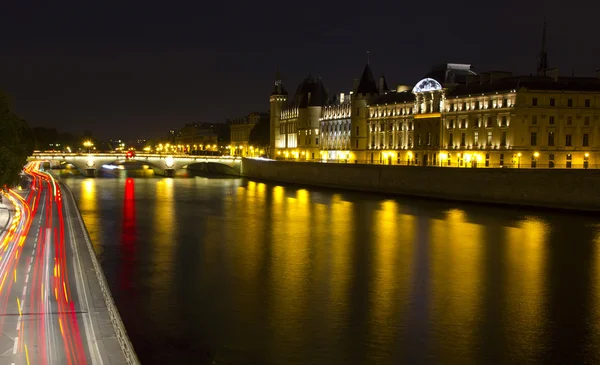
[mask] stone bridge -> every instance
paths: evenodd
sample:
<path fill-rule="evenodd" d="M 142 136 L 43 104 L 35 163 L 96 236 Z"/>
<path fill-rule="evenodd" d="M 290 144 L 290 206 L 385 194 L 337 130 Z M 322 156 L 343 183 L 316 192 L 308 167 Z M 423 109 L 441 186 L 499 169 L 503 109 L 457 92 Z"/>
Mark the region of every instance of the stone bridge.
<path fill-rule="evenodd" d="M 241 158 L 236 158 L 228 156 L 204 156 L 182 155 L 137 154 L 135 157 L 127 159 L 125 153 L 52 153 L 36 152 L 29 159 L 49 161 L 52 166 L 56 166 L 64 162 L 71 164 L 83 172 L 87 176 L 96 176 L 98 170 L 118 168 L 121 164 L 135 162 L 142 163 L 153 169 L 156 175 L 175 176 L 175 171 L 185 169 L 239 176 L 241 171 Z"/>

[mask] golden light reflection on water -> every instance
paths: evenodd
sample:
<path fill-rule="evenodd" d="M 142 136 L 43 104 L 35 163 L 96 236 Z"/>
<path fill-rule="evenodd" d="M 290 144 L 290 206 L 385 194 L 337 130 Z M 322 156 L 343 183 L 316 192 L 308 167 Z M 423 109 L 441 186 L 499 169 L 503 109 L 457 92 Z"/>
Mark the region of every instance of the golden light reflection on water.
<path fill-rule="evenodd" d="M 101 230 L 99 219 L 98 201 L 98 197 L 96 193 L 96 189 L 95 180 L 91 178 L 88 178 L 81 181 L 80 198 L 78 204 L 87 228 L 93 246 L 96 254 L 100 255 L 103 251 L 103 248 L 101 244 L 102 241 L 98 235 Z"/>
<path fill-rule="evenodd" d="M 258 192 L 260 184 L 250 181 L 246 190 L 238 190 L 238 202 L 241 204 L 237 210 L 231 212 L 234 214 L 242 212 L 236 225 L 240 226 L 243 237 L 238 236 L 234 237 L 236 243 L 234 247 L 238 247 L 238 252 L 232 252 L 239 263 L 238 267 L 241 267 L 241 276 L 243 281 L 248 284 L 254 286 L 260 285 L 259 271 L 263 263 L 263 255 L 265 235 L 265 231 L 263 226 L 265 221 L 265 201 L 264 192 L 261 196 Z"/>
<path fill-rule="evenodd" d="M 169 285 L 172 281 L 174 262 L 174 255 L 176 248 L 176 235 L 177 231 L 175 202 L 174 197 L 174 186 L 173 179 L 161 179 L 156 182 L 156 189 L 155 206 L 153 210 L 154 216 L 152 242 L 153 252 L 151 256 L 155 270 L 153 270 L 154 275 L 150 279 L 154 288 L 161 292 L 165 292 L 169 291 Z"/>
<path fill-rule="evenodd" d="M 477 351 L 477 324 L 481 316 L 482 273 L 483 233 L 482 226 L 467 222 L 465 211 L 455 209 L 447 212 L 446 220 L 430 219 L 431 235 L 430 249 L 431 290 L 431 317 L 432 331 L 440 338 L 452 339 L 452 346 L 433 344 L 435 353 L 439 353 L 441 359 L 461 359 L 461 363 L 475 363 Z"/>
<path fill-rule="evenodd" d="M 335 324 L 346 323 L 350 314 L 350 285 L 355 275 L 353 270 L 352 249 L 351 245 L 353 238 L 352 219 L 354 206 L 352 202 L 342 201 L 338 196 L 333 199 L 329 206 L 321 205 L 316 206 L 315 212 L 319 221 L 318 226 L 322 228 L 325 234 L 330 233 L 330 239 L 325 238 L 317 243 L 320 250 L 325 251 L 329 257 L 330 267 L 330 273 L 326 271 L 320 279 L 326 281 L 330 289 L 327 302 L 328 307 L 326 311 Z M 335 338 L 340 328 L 331 327 L 328 336 Z M 325 246 L 326 242 L 330 242 L 330 247 Z"/>
<path fill-rule="evenodd" d="M 547 323 L 546 319 L 543 315 L 545 304 L 545 283 L 547 255 L 547 236 L 549 228 L 545 223 L 535 218 L 528 218 L 514 227 L 505 227 L 506 237 L 506 264 L 505 269 L 506 283 L 503 289 L 506 296 L 505 301 L 507 306 L 505 323 L 509 324 L 508 334 L 515 334 L 506 336 L 509 348 L 520 354 L 528 354 L 528 356 L 537 356 L 536 352 L 542 351 L 545 340 L 542 336 L 543 330 Z"/>
<path fill-rule="evenodd" d="M 591 342 L 595 344 L 596 348 L 595 347 L 596 356 L 599 357 L 598 352 L 600 349 L 600 224 L 598 224 L 593 227 L 595 231 L 595 235 L 593 243 L 593 255 L 594 255 L 592 263 L 593 267 L 593 272 L 591 280 L 591 293 L 592 298 L 591 303 L 591 319 L 588 324 L 590 326 L 591 338 Z"/>
<path fill-rule="evenodd" d="M 285 196 L 285 188 L 277 186 L 273 190 L 273 236 L 271 256 L 271 276 L 273 288 L 270 302 L 273 307 L 273 316 L 272 320 L 280 325 L 277 334 L 282 337 L 276 341 L 299 343 L 303 340 L 299 335 L 298 329 L 302 327 L 306 319 L 308 280 L 311 266 L 310 261 L 308 236 L 311 228 L 309 218 L 309 194 L 306 190 L 296 192 L 295 198 Z"/>
<path fill-rule="evenodd" d="M 374 256 L 373 269 L 374 273 L 372 281 L 370 319 L 370 338 L 381 346 L 393 348 L 396 342 L 397 326 L 404 320 L 410 293 L 411 282 L 414 266 L 414 245 L 416 222 L 414 216 L 399 213 L 399 204 L 393 200 L 387 200 L 380 203 L 379 207 L 374 213 Z M 371 356 L 377 357 L 379 355 L 375 353 Z M 373 348 L 378 352 L 380 348 Z"/>
<path fill-rule="evenodd" d="M 396 201 L 385 201 L 380 204 L 380 208 L 374 212 L 375 234 L 374 248 L 375 254 L 375 262 L 373 266 L 374 274 L 372 283 L 373 287 L 371 299 L 370 324 L 370 337 L 374 342 L 382 344 L 391 344 L 393 336 L 396 331 L 394 324 L 395 320 L 394 312 L 399 304 L 396 299 L 397 269 L 398 240 L 398 209 Z"/>

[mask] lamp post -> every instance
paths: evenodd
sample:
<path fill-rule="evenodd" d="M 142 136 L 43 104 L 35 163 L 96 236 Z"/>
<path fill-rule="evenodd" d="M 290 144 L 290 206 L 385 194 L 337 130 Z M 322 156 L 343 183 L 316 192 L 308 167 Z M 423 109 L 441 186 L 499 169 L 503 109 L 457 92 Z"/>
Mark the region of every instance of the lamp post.
<path fill-rule="evenodd" d="M 518 162 L 518 168 L 520 168 L 520 160 L 522 155 L 520 152 L 517 154 Z"/>

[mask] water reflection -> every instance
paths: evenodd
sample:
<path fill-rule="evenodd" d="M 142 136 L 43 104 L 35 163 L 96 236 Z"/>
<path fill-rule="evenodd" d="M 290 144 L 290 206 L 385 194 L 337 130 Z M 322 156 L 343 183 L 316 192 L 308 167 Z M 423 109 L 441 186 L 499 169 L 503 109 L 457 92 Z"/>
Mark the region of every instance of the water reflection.
<path fill-rule="evenodd" d="M 82 180 L 77 180 L 80 184 L 80 192 L 78 202 L 79 207 L 95 251 L 99 255 L 101 255 L 103 251 L 102 246 L 102 241 L 99 237 L 98 234 L 101 230 L 99 219 L 100 212 L 98 208 L 98 203 L 99 199 L 96 195 L 95 179 L 84 179 Z"/>
<path fill-rule="evenodd" d="M 120 280 L 121 289 L 125 291 L 131 290 L 132 284 L 132 271 L 134 268 L 133 262 L 134 264 L 136 253 L 137 230 L 136 223 L 135 181 L 131 178 L 127 178 L 125 181 L 125 185 L 123 203 L 123 208 L 121 232 L 122 262 Z"/>
<path fill-rule="evenodd" d="M 176 240 L 178 227 L 175 223 L 176 217 L 173 183 L 173 179 L 161 179 L 155 181 L 154 205 L 152 221 L 152 233 L 150 245 L 149 262 L 151 266 L 148 271 L 148 281 L 152 291 L 155 295 L 152 300 L 147 305 L 149 316 L 153 317 L 151 323 L 158 323 L 166 321 L 155 318 L 160 315 L 171 314 L 169 310 L 171 303 L 175 302 L 177 298 L 171 291 L 173 283 L 175 279 L 175 271 L 176 263 L 174 257 L 177 244 Z"/>
<path fill-rule="evenodd" d="M 143 363 L 250 363 L 271 364 L 294 363 L 328 364 L 457 363 L 597 363 L 600 359 L 600 219 L 581 217 L 558 213 L 533 213 L 522 210 L 384 198 L 377 196 L 280 186 L 248 180 L 189 179 L 111 180 L 74 179 L 70 181 L 96 247 L 115 247 L 110 260 L 121 260 L 120 265 L 102 263 L 130 333 Z M 116 215 L 122 231 L 110 226 Z"/>
<path fill-rule="evenodd" d="M 445 342 L 432 342 L 432 351 L 438 355 L 438 360 L 442 362 L 453 362 L 459 359 L 461 363 L 474 363 L 478 336 L 477 330 L 481 319 L 481 303 L 483 272 L 482 253 L 485 248 L 483 239 L 483 226 L 468 222 L 464 211 L 457 209 L 448 210 L 445 220 L 432 220 L 429 226 L 431 230 L 430 240 L 418 242 L 421 244 L 429 244 L 430 248 L 431 291 L 432 297 L 430 322 L 436 339 L 453 339 L 451 343 Z"/>
<path fill-rule="evenodd" d="M 504 291 L 506 307 L 503 311 L 508 325 L 506 331 L 511 336 L 506 336 L 506 349 L 511 348 L 515 355 L 515 359 L 522 363 L 537 359 L 546 346 L 543 335 L 543 329 L 548 319 L 545 314 L 545 270 L 547 239 L 547 233 L 551 228 L 535 217 L 529 217 L 518 223 L 517 228 L 511 227 L 505 227 L 506 264 L 505 269 L 506 282 L 504 286 Z"/>

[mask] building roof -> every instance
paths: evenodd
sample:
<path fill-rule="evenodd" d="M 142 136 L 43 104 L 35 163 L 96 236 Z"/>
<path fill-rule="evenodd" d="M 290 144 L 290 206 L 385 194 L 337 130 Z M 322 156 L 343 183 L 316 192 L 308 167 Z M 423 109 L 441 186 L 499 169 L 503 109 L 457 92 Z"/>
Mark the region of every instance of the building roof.
<path fill-rule="evenodd" d="M 369 64 L 367 63 L 364 70 L 362 75 L 358 86 L 356 92 L 359 94 L 378 94 L 378 88 L 374 78 L 373 73 L 371 69 Z"/>
<path fill-rule="evenodd" d="M 477 82 L 466 85 L 459 85 L 449 91 L 448 96 L 460 96 L 483 93 L 502 92 L 523 88 L 531 90 L 566 91 L 596 91 L 600 92 L 600 79 L 591 77 L 559 77 L 556 79 L 546 76 L 519 76 L 515 77 L 506 77 L 491 83 L 483 83 Z"/>
<path fill-rule="evenodd" d="M 408 91 L 403 92 L 390 92 L 379 96 L 370 104 L 377 105 L 388 104 L 399 103 L 414 102 L 416 96 L 412 92 Z"/>
<path fill-rule="evenodd" d="M 316 80 L 309 74 L 305 80 L 298 86 L 294 99 L 295 106 L 299 108 L 304 108 L 312 106 L 322 106 L 327 104 L 328 97 L 327 96 L 327 92 L 320 77 L 319 76 Z"/>
<path fill-rule="evenodd" d="M 436 66 L 424 77 L 434 79 L 443 84 L 465 84 L 468 76 L 473 75 L 473 76 L 477 75 L 472 69 L 470 64 L 447 63 L 445 64 Z"/>

